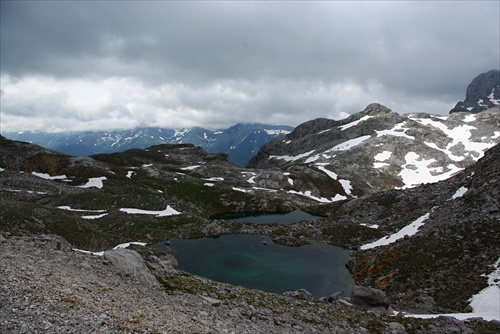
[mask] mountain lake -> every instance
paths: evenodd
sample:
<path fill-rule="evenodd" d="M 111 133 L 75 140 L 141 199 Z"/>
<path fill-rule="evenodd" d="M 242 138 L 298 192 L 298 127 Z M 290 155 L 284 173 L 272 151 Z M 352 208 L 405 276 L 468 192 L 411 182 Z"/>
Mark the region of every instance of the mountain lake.
<path fill-rule="evenodd" d="M 275 244 L 270 238 L 264 236 L 251 234 L 233 234 L 212 238 L 202 238 L 189 240 L 175 239 L 158 243 L 152 246 L 160 249 L 170 247 L 179 264 L 178 269 L 217 281 L 245 287 L 280 294 L 286 291 L 293 291 L 304 288 L 317 298 L 341 291 L 350 293 L 354 285 L 352 278 L 346 267 L 349 256 L 349 250 L 315 241 L 309 245 L 298 247 L 292 247 Z"/>
<path fill-rule="evenodd" d="M 256 214 L 242 214 L 240 213 L 226 214 L 214 217 L 212 218 L 218 219 L 236 222 L 252 223 L 259 224 L 291 224 L 303 221 L 314 221 L 321 217 L 315 216 L 310 214 L 299 210 L 297 210 L 287 213 Z"/>

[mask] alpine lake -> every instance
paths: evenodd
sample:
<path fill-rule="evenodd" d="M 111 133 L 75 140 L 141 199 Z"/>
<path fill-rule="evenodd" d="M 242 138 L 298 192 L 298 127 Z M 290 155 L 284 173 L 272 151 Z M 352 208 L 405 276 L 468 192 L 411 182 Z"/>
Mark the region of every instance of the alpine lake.
<path fill-rule="evenodd" d="M 313 242 L 308 245 L 297 247 L 284 246 L 274 243 L 269 237 L 252 234 L 231 234 L 217 237 L 193 239 L 174 239 L 152 245 L 159 249 L 170 248 L 178 262 L 178 269 L 200 276 L 217 281 L 265 291 L 280 294 L 284 292 L 304 289 L 308 291 L 316 298 L 329 296 L 333 293 L 342 291 L 350 293 L 354 285 L 352 278 L 346 267 L 349 257 L 349 250 L 319 242 Z M 286 214 L 244 215 L 228 215 L 219 218 L 224 220 L 261 224 L 290 224 L 305 220 L 310 221 L 320 218 L 301 211 L 295 211 Z"/>

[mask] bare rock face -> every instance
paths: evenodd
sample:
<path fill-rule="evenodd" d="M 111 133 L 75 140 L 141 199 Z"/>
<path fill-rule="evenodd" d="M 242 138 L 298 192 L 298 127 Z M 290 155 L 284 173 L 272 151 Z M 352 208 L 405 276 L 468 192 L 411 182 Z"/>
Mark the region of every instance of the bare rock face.
<path fill-rule="evenodd" d="M 144 263 L 143 259 L 140 254 L 133 250 L 127 249 L 114 249 L 116 250 L 105 251 L 103 257 L 117 267 L 122 271 L 124 275 L 133 277 L 140 281 L 144 286 L 151 288 L 157 287 L 160 285 L 154 276 L 153 276 Z"/>
<path fill-rule="evenodd" d="M 491 70 L 476 77 L 467 88 L 466 94 L 466 98 L 463 102 L 458 102 L 454 108 L 449 113 L 464 112 L 478 113 L 484 110 L 500 105 L 500 70 Z"/>

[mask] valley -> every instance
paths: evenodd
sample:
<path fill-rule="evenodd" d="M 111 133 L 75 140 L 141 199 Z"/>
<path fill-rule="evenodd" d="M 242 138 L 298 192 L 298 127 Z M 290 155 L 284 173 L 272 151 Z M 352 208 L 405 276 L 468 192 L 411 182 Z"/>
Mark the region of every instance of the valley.
<path fill-rule="evenodd" d="M 147 246 L 130 246 L 142 255 L 151 270 L 167 291 L 204 296 L 232 306 L 243 298 L 251 310 L 248 318 L 266 322 L 285 312 L 278 304 L 299 303 L 285 317 L 281 326 L 292 326 L 292 313 L 307 309 L 316 314 L 328 312 L 327 323 L 314 316 L 306 331 L 359 332 L 359 325 L 370 332 L 401 325 L 410 333 L 428 332 L 429 326 L 452 326 L 447 322 L 390 316 L 395 312 L 427 314 L 466 314 L 483 317 L 483 322 L 459 322 L 463 333 L 468 328 L 481 328 L 486 333 L 495 331 L 496 308 L 485 309 L 469 299 L 485 289 L 490 291 L 485 298 L 490 301 L 498 290 L 498 281 L 485 277 L 494 277 L 498 259 L 499 217 L 499 177 L 500 108 L 493 108 L 476 115 L 459 113 L 439 118 L 427 115 L 401 116 L 380 105 L 374 104 L 342 121 L 316 120 L 301 125 L 289 134 L 265 144 L 246 169 L 232 161 L 225 153 L 211 154 L 192 144 L 164 144 L 121 152 L 80 157 L 72 156 L 27 143 L 0 138 L 1 192 L 0 229 L 6 246 L 16 242 L 28 246 L 30 236 L 60 235 L 74 248 L 99 254 L 118 245 L 136 242 Z M 374 288 L 384 293 L 390 302 L 390 308 L 380 313 L 367 314 L 353 306 L 347 297 L 337 297 L 332 305 L 323 299 L 295 291 L 286 296 L 229 286 L 175 269 L 172 250 L 152 250 L 148 245 L 175 239 L 197 239 L 225 235 L 259 235 L 268 238 L 267 244 L 299 247 L 320 242 L 350 250 L 349 270 L 355 284 Z M 289 224 L 260 224 L 222 220 L 221 215 L 239 213 L 287 213 L 298 209 L 321 218 Z M 356 317 L 363 317 L 368 323 L 354 325 Z M 268 300 L 264 309 L 254 298 Z M 279 328 L 269 327 L 266 332 L 280 332 Z M 246 308 L 238 307 L 238 314 L 246 314 Z"/>

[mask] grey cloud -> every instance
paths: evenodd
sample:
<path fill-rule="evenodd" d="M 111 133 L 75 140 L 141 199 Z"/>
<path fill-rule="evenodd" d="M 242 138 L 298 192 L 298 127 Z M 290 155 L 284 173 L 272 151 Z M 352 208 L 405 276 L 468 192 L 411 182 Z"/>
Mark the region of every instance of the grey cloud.
<path fill-rule="evenodd" d="M 1 75 L 13 77 L 44 76 L 60 80 L 105 80 L 110 77 L 131 78 L 159 92 L 146 110 L 190 108 L 213 118 L 218 125 L 225 119 L 244 121 L 250 117 L 261 117 L 275 113 L 277 119 L 295 123 L 317 116 L 336 116 L 361 110 L 368 98 L 410 109 L 401 102 L 406 99 L 417 104 L 414 108 L 424 108 L 422 101 L 437 101 L 424 106 L 441 107 L 463 99 L 467 85 L 479 73 L 499 67 L 499 3 L 486 1 L 405 2 L 219 2 L 43 2 L 1 1 Z M 234 90 L 227 94 L 213 90 L 220 83 Z M 169 85 L 174 87 L 172 96 L 160 88 Z M 115 106 L 116 110 L 127 110 L 120 100 Z M 373 91 L 372 82 L 377 82 L 381 89 Z M 241 99 L 235 92 L 246 95 L 249 99 Z"/>

